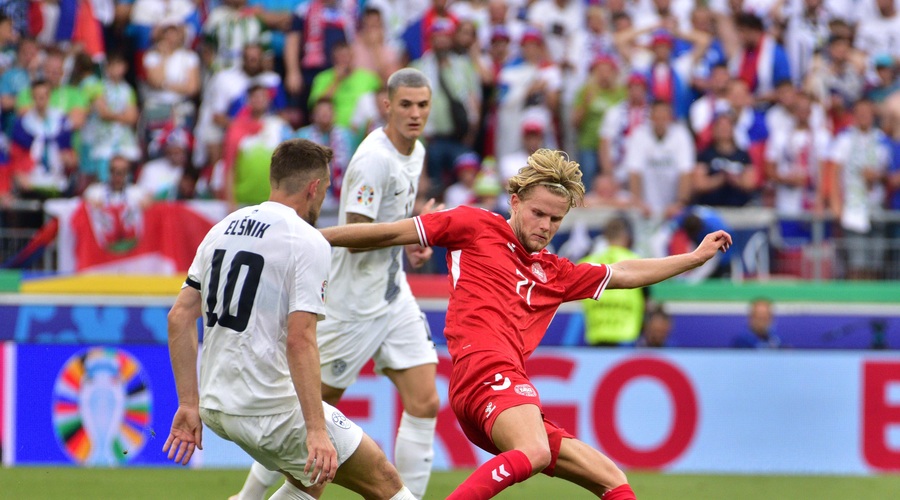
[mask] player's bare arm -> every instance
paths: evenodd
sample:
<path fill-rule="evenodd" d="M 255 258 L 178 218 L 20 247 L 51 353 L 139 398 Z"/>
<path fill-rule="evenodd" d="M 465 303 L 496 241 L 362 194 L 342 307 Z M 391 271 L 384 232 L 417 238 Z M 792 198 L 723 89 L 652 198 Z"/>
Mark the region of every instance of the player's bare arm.
<path fill-rule="evenodd" d="M 637 288 L 651 285 L 665 280 L 700 266 L 712 258 L 718 251 L 725 252 L 732 245 L 732 237 L 726 232 L 721 230 L 707 235 L 697 248 L 692 252 L 660 258 L 637 259 L 622 261 L 608 266 L 613 270 L 607 289 L 625 288 Z"/>
<path fill-rule="evenodd" d="M 364 215 L 356 213 L 350 212 L 346 212 L 346 224 L 366 224 L 373 223 L 374 219 Z M 372 248 L 351 248 L 347 250 L 351 253 L 359 253 L 367 251 L 372 250 Z"/>
<path fill-rule="evenodd" d="M 179 406 L 173 419 L 171 430 L 163 448 L 164 453 L 168 452 L 168 458 L 183 465 L 187 464 L 196 448 L 202 449 L 202 425 L 199 414 L 199 393 L 196 366 L 198 347 L 197 319 L 201 313 L 201 293 L 192 287 L 183 287 L 168 315 L 168 340 L 170 356 L 179 402 Z"/>
<path fill-rule="evenodd" d="M 293 384 L 299 400 L 303 416 L 307 426 L 307 444 L 309 455 L 304 472 L 317 479 L 317 484 L 323 484 L 333 479 L 337 469 L 337 453 L 326 431 L 324 412 L 322 404 L 320 363 L 316 335 L 317 318 L 315 314 L 296 310 L 288 316 L 288 334 L 286 343 L 287 359 Z"/>
<path fill-rule="evenodd" d="M 349 224 L 321 229 L 320 231 L 329 243 L 335 247 L 360 248 L 382 248 L 419 243 L 419 239 L 413 219 L 404 219 L 399 221 L 388 223 L 358 224 Z"/>

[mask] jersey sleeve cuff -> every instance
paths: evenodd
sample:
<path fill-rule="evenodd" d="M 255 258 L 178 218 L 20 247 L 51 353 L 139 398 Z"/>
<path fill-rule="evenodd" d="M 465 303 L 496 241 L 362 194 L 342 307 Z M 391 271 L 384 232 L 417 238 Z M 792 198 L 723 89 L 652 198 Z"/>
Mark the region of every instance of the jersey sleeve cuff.
<path fill-rule="evenodd" d="M 593 296 L 593 300 L 599 300 L 600 296 L 607 286 L 611 278 L 612 273 L 612 269 L 608 266 L 604 265 L 607 271 L 604 278 L 601 281 Z"/>
<path fill-rule="evenodd" d="M 419 244 L 424 247 L 429 247 L 430 245 L 427 239 L 427 237 L 420 215 L 413 218 L 415 226 L 419 240 Z"/>
<path fill-rule="evenodd" d="M 184 285 L 195 289 L 199 291 L 200 291 L 201 287 L 200 283 L 188 277 L 185 281 Z"/>

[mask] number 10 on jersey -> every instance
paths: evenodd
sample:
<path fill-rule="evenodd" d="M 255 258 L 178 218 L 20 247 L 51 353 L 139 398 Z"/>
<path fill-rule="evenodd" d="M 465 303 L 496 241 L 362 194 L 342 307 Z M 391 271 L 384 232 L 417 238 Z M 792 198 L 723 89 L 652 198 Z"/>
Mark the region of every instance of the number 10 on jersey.
<path fill-rule="evenodd" d="M 207 298 L 207 327 L 212 327 L 217 324 L 240 333 L 247 328 L 254 304 L 255 298 L 264 264 L 264 258 L 260 255 L 252 252 L 242 251 L 237 252 L 231 260 L 224 288 L 223 310 L 220 315 L 215 312 L 218 302 L 218 293 L 221 270 L 226 253 L 225 249 L 216 249 L 213 254 Z M 231 313 L 231 305 L 243 266 L 247 268 L 239 295 L 237 311 L 236 316 Z"/>

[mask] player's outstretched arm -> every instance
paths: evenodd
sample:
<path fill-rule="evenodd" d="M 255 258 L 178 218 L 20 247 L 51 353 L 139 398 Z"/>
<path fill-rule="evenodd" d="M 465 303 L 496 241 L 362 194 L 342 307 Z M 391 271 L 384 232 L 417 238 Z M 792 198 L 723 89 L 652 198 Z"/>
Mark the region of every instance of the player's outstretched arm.
<path fill-rule="evenodd" d="M 307 439 L 308 457 L 304 472 L 317 480 L 317 484 L 323 484 L 333 479 L 338 467 L 337 460 L 337 453 L 327 433 L 322 403 L 320 361 L 316 337 L 316 328 L 317 318 L 316 314 L 302 311 L 293 311 L 288 317 L 288 333 L 286 345 L 287 359 L 292 381 L 297 394 L 307 429 Z"/>
<path fill-rule="evenodd" d="M 198 344 L 197 319 L 201 313 L 201 293 L 192 287 L 183 287 L 168 315 L 168 340 L 170 356 L 179 402 L 179 406 L 173 419 L 171 430 L 163 448 L 164 453 L 168 452 L 168 458 L 183 465 L 187 464 L 196 448 L 202 449 L 202 425 L 199 414 L 199 394 L 196 368 Z"/>
<path fill-rule="evenodd" d="M 637 288 L 647 286 L 660 282 L 700 266 L 712 258 L 719 251 L 725 252 L 732 245 L 732 237 L 726 232 L 721 230 L 707 235 L 697 248 L 692 252 L 661 258 L 635 259 L 623 261 L 610 265 L 612 274 L 607 289 Z"/>
<path fill-rule="evenodd" d="M 358 224 L 350 224 L 320 229 L 323 235 L 330 244 L 335 247 L 360 248 L 381 248 L 418 243 L 420 243 L 414 220 L 410 218 L 388 223 Z"/>

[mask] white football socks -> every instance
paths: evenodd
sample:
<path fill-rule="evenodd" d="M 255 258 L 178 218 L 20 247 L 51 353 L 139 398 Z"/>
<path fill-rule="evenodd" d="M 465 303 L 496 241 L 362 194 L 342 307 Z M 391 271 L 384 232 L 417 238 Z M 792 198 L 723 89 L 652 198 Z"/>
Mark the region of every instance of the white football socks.
<path fill-rule="evenodd" d="M 394 448 L 395 465 L 403 482 L 415 498 L 423 499 L 430 477 L 434 453 L 433 446 L 436 423 L 436 418 L 421 418 L 412 416 L 403 411 Z"/>
<path fill-rule="evenodd" d="M 239 493 L 229 500 L 263 500 L 265 495 L 269 488 L 275 484 L 279 480 L 285 477 L 278 471 L 270 471 L 257 462 L 253 462 L 244 485 Z"/>
<path fill-rule="evenodd" d="M 269 500 L 316 500 L 316 498 L 304 492 L 293 485 L 289 482 L 285 481 L 284 485 L 280 488 L 271 496 Z"/>

